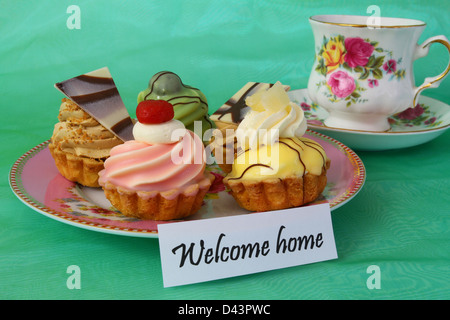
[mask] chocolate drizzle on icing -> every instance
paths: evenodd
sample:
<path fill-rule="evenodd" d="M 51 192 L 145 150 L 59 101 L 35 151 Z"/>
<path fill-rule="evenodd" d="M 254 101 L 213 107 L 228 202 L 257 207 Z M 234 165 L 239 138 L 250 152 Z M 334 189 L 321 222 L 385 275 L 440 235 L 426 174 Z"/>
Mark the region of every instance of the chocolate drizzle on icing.
<path fill-rule="evenodd" d="M 168 71 L 162 71 L 157 74 L 155 79 L 152 82 L 149 89 L 149 92 L 145 95 L 144 100 L 147 100 L 150 95 L 154 92 L 155 86 L 159 79 L 165 75 L 169 75 L 174 76 L 179 79 L 179 83 L 185 88 L 200 91 L 200 90 L 191 86 L 187 85 L 184 84 L 179 76 L 172 72 Z M 203 104 L 207 106 L 208 106 L 207 102 L 202 100 L 200 97 L 196 96 L 176 96 L 166 101 L 168 101 L 181 98 L 190 98 L 197 99 Z M 178 103 L 181 104 L 185 104 L 183 103 Z M 175 104 L 172 105 L 176 105 L 176 102 Z"/>
<path fill-rule="evenodd" d="M 214 126 L 212 122 L 208 117 L 208 116 L 205 115 L 203 118 L 210 126 L 212 129 L 213 127 Z"/>
<path fill-rule="evenodd" d="M 326 170 L 326 159 L 324 155 L 320 150 L 322 147 L 317 143 L 313 141 L 305 140 L 301 140 L 306 146 L 311 148 L 317 151 L 321 155 L 323 163 L 323 170 Z M 284 145 L 290 149 L 296 152 L 299 160 L 303 167 L 303 171 L 304 171 L 303 175 L 306 175 L 306 166 L 302 159 L 300 151 L 283 141 L 277 140 L 276 142 Z M 267 165 L 258 163 L 257 164 L 253 164 L 246 168 L 239 177 L 229 178 L 229 180 L 237 180 L 242 178 L 249 169 L 255 166 L 262 166 L 267 167 L 273 170 L 273 168 Z M 305 150 L 300 144 L 296 142 L 294 138 L 284 138 L 285 140 L 289 140 L 299 147 L 301 150 Z M 249 149 L 244 150 L 240 149 L 237 155 L 239 156 L 251 150 Z"/>
<path fill-rule="evenodd" d="M 203 131 L 214 127 L 214 123 L 209 119 L 208 110 L 208 103 L 204 94 L 197 88 L 184 84 L 178 75 L 170 71 L 162 71 L 153 75 L 149 82 L 148 86 L 145 90 L 140 92 L 138 96 L 138 102 L 145 100 L 164 100 L 172 104 L 175 109 L 175 119 L 182 121 L 188 129 L 193 130 L 194 122 L 199 121 L 203 121 Z"/>
<path fill-rule="evenodd" d="M 285 138 L 288 139 L 291 141 L 301 149 L 303 150 L 305 149 L 292 138 Z"/>
<path fill-rule="evenodd" d="M 321 155 L 323 163 L 323 168 L 325 171 L 326 167 L 326 160 L 323 154 L 320 150 L 319 148 L 323 148 L 317 143 L 312 141 L 303 141 L 303 143 L 313 149 L 314 149 Z"/>
<path fill-rule="evenodd" d="M 56 88 L 73 101 L 105 127 L 123 141 L 132 140 L 133 136 L 132 131 L 133 123 L 121 98 L 109 71 L 106 67 L 87 74 L 81 75 L 65 81 L 55 84 Z M 97 76 L 92 74 L 100 74 L 103 76 Z"/>
<path fill-rule="evenodd" d="M 148 96 L 152 94 L 154 89 L 154 86 L 158 79 L 162 77 L 163 75 L 167 74 L 171 74 L 171 72 L 166 71 L 164 72 L 160 72 L 160 73 L 157 77 L 153 82 L 151 85 L 149 93 L 143 98 L 146 100 L 147 100 Z M 182 84 L 181 78 L 180 81 Z"/>
<path fill-rule="evenodd" d="M 305 174 L 306 168 L 306 166 L 302 160 L 301 155 L 299 151 L 283 141 L 278 141 L 278 143 L 285 145 L 292 150 L 293 150 L 297 153 L 298 157 L 299 160 L 302 165 L 304 170 L 304 174 Z M 292 141 L 294 140 L 290 139 L 288 139 Z"/>
<path fill-rule="evenodd" d="M 207 107 L 208 106 L 207 102 L 202 100 L 200 97 L 196 96 L 176 96 L 166 100 L 169 102 L 174 106 L 182 104 L 189 104 L 197 101 L 179 102 L 172 103 L 172 101 L 178 99 L 186 98 L 196 100 Z"/>
<path fill-rule="evenodd" d="M 259 166 L 260 166 L 272 169 L 273 171 L 273 168 L 267 165 L 263 164 L 253 164 L 251 165 L 245 169 L 239 177 L 232 177 L 228 179 L 231 180 L 236 180 L 241 179 L 248 170 L 254 167 Z M 248 151 L 247 149 L 246 151 Z"/>
<path fill-rule="evenodd" d="M 322 165 L 323 170 L 326 170 L 326 159 L 323 153 L 319 150 L 323 148 L 316 142 L 308 140 L 302 140 L 303 144 L 307 145 L 306 146 L 316 150 L 317 154 L 318 152 L 322 158 L 322 159 L 323 167 Z M 298 153 L 300 162 L 301 162 L 305 170 L 307 170 L 306 169 L 305 165 L 301 159 L 301 156 L 299 152 L 287 144 L 281 141 L 278 142 L 283 143 L 285 144 Z M 305 149 L 292 138 L 285 138 L 291 141 L 296 145 L 303 150 Z"/>

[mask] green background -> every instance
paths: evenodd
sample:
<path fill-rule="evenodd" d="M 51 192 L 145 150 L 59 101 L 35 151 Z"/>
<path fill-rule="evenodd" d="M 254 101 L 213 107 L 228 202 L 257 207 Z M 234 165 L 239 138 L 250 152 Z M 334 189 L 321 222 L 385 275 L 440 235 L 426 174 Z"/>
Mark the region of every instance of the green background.
<path fill-rule="evenodd" d="M 7 177 L 14 161 L 31 148 L 50 138 L 62 95 L 53 87 L 55 83 L 108 65 L 130 114 L 134 117 L 137 94 L 146 87 L 151 76 L 158 71 L 169 70 L 179 74 L 185 83 L 200 88 L 208 98 L 212 112 L 248 81 L 273 82 L 279 80 L 295 89 L 305 88 L 313 62 L 314 45 L 308 17 L 317 14 L 346 14 L 367 15 L 368 5 L 379 5 L 382 15 L 423 20 L 428 24 L 419 42 L 431 36 L 443 34 L 449 37 L 450 6 L 448 1 L 242 1 L 176 1 L 172 0 L 156 1 L 10 1 L 0 0 L 0 106 L 2 111 L 0 135 L 4 148 L 0 162 L 0 299 L 446 299 L 450 298 L 449 270 L 450 152 L 450 131 L 424 145 L 400 150 L 373 152 L 357 152 L 367 168 L 367 180 L 361 192 L 347 204 L 333 212 L 332 217 L 339 259 L 330 261 L 180 287 L 163 288 L 158 240 L 117 236 L 76 228 L 40 215 L 24 205 L 11 192 Z M 416 83 L 420 84 L 425 77 L 437 75 L 445 68 L 449 58 L 443 46 L 433 45 L 428 56 L 415 63 Z M 81 268 L 82 289 L 68 290 L 66 268 L 76 264 Z M 424 95 L 450 103 L 450 80 L 446 79 L 439 88 L 425 91 Z M 381 271 L 381 289 L 369 290 L 366 285 L 369 265 L 378 265 Z M 81 29 L 69 29 L 65 24 L 70 15 L 66 10 L 73 3 L 81 9 Z"/>

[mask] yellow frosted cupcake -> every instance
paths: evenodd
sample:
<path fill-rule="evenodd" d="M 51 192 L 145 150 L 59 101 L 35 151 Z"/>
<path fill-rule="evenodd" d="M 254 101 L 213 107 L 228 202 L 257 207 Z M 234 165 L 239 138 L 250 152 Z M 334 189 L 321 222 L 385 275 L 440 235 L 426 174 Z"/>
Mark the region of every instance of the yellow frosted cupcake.
<path fill-rule="evenodd" d="M 306 131 L 306 119 L 301 108 L 290 101 L 288 95 L 278 81 L 273 87 L 267 90 L 262 90 L 249 97 L 246 102 L 251 109 L 236 130 L 239 151 L 233 163 L 231 172 L 225 177 L 224 182 L 240 206 L 251 211 L 267 211 L 301 206 L 316 200 L 323 191 L 327 182 L 326 173 L 330 163 L 321 145 L 314 141 L 303 136 Z"/>
<path fill-rule="evenodd" d="M 251 109 L 247 104 L 247 98 L 253 95 L 257 92 L 271 88 L 274 84 L 257 82 L 248 82 L 241 88 L 210 116 L 210 118 L 215 124 L 217 128 L 213 133 L 213 138 L 209 147 L 214 155 L 219 166 L 225 173 L 229 173 L 231 170 L 233 162 L 236 156 L 237 148 L 237 141 L 235 131 L 245 116 Z M 290 86 L 284 85 L 283 89 L 289 92 Z"/>

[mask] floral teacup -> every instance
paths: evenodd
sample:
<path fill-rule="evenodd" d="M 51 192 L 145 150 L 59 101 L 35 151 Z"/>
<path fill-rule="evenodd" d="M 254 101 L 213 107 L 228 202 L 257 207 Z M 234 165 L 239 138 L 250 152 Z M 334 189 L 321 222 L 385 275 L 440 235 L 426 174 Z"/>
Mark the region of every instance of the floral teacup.
<path fill-rule="evenodd" d="M 375 131 L 385 131 L 390 128 L 388 117 L 416 105 L 420 94 L 423 89 L 439 86 L 450 70 L 450 62 L 445 71 L 436 77 L 426 78 L 424 83 L 417 88 L 414 84 L 413 61 L 428 54 L 430 43 L 442 43 L 450 51 L 450 44 L 445 36 L 437 36 L 427 39 L 419 46 L 417 42 L 426 25 L 423 21 L 395 18 L 380 18 L 380 25 L 368 25 L 368 16 L 323 15 L 310 17 L 310 22 L 314 34 L 316 55 L 308 84 L 308 94 L 313 102 L 325 108 L 330 113 L 325 122 L 327 126 L 354 130 Z"/>

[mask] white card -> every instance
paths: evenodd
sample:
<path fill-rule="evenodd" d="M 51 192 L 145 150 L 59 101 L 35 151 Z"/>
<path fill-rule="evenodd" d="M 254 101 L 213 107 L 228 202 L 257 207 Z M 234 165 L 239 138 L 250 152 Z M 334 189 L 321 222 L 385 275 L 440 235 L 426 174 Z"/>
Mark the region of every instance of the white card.
<path fill-rule="evenodd" d="M 164 287 L 168 287 L 196 283 L 283 268 L 338 258 L 337 254 L 332 224 L 329 204 L 315 205 L 276 211 L 247 214 L 227 217 L 163 224 L 158 225 L 159 241 Z"/>

